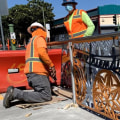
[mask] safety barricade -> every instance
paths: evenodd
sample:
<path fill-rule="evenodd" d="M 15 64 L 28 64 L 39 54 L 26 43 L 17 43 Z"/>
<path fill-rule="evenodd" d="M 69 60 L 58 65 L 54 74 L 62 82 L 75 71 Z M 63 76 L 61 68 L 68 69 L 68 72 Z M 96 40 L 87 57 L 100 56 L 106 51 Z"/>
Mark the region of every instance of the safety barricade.
<path fill-rule="evenodd" d="M 10 50 L 12 51 L 0 51 L 0 93 L 5 92 L 7 89 L 7 87 L 13 85 L 15 87 L 25 87 L 26 89 L 30 89 L 30 88 L 27 81 L 26 75 L 24 74 L 25 58 L 25 50 L 14 50 L 16 51 Z M 62 49 L 50 49 L 52 50 L 48 50 L 48 53 L 55 66 L 56 70 L 57 82 L 56 80 L 57 85 L 60 85 L 61 81 L 61 57 Z M 52 80 L 50 77 L 50 81 L 52 82 Z"/>

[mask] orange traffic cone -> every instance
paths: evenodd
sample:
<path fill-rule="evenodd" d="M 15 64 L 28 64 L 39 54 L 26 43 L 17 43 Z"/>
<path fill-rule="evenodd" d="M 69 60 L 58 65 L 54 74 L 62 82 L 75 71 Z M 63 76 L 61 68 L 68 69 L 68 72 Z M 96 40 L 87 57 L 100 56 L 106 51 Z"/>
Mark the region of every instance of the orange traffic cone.
<path fill-rule="evenodd" d="M 19 43 L 18 47 L 20 48 L 21 46 Z"/>
<path fill-rule="evenodd" d="M 0 100 L 3 100 L 3 96 L 1 94 L 0 96 Z"/>

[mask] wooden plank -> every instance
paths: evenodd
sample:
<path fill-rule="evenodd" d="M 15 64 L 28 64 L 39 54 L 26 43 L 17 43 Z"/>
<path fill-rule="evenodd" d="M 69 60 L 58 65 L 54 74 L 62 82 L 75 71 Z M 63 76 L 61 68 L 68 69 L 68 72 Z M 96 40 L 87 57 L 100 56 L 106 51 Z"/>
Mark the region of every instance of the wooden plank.
<path fill-rule="evenodd" d="M 22 104 L 16 105 L 16 107 L 23 108 L 23 109 L 32 107 L 36 107 L 40 106 L 47 105 L 55 103 L 62 101 L 68 100 L 66 99 L 68 98 L 57 96 L 53 96 L 51 101 L 40 103 L 36 103 Z"/>
<path fill-rule="evenodd" d="M 67 98 L 72 99 L 72 95 L 73 97 L 72 92 L 70 89 L 64 89 L 55 87 L 53 90 L 54 93 L 60 96 L 63 96 Z"/>

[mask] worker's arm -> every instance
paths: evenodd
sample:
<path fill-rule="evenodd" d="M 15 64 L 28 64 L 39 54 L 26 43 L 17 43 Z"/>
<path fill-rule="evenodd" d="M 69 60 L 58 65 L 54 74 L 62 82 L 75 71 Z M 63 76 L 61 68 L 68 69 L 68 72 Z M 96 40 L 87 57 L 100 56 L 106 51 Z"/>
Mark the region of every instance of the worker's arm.
<path fill-rule="evenodd" d="M 41 47 L 39 48 L 38 49 L 38 50 L 40 58 L 47 66 L 51 67 L 55 66 L 54 65 L 48 55 L 46 48 L 42 47 Z"/>
<path fill-rule="evenodd" d="M 88 15 L 87 13 L 83 12 L 82 13 L 82 18 L 83 22 L 87 25 L 87 29 L 84 35 L 84 37 L 89 36 L 91 36 L 93 34 L 95 27 L 92 21 Z"/>
<path fill-rule="evenodd" d="M 49 72 L 51 77 L 55 80 L 56 80 L 56 72 L 55 67 L 53 63 L 49 57 L 47 50 L 47 46 L 46 42 L 44 38 L 40 37 L 41 38 L 37 39 L 37 45 L 38 53 L 40 58 L 43 62 L 45 64 L 49 67 Z"/>
<path fill-rule="evenodd" d="M 37 40 L 37 43 L 36 43 L 38 51 L 39 56 L 42 61 L 49 67 L 53 67 L 54 65 L 48 55 L 47 49 L 47 45 L 46 41 L 43 37 L 39 37 Z"/>
<path fill-rule="evenodd" d="M 43 62 L 49 66 L 49 68 L 50 76 L 56 81 L 57 80 L 56 77 L 56 71 L 54 65 L 48 55 L 46 48 L 42 47 L 38 49 L 39 54 L 40 58 Z"/>

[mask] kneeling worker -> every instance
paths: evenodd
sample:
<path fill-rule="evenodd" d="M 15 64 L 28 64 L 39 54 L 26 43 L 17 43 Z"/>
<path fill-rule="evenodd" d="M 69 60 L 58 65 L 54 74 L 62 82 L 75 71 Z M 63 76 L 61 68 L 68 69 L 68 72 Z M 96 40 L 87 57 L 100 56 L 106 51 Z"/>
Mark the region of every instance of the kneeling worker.
<path fill-rule="evenodd" d="M 42 102 L 49 101 L 52 99 L 50 82 L 49 79 L 49 72 L 53 79 L 56 79 L 56 71 L 54 65 L 48 55 L 47 48 L 46 37 L 47 35 L 46 30 L 43 26 L 43 25 L 37 22 L 34 22 L 29 26 L 27 30 L 32 36 L 31 40 L 30 41 L 27 46 L 26 51 L 25 59 L 26 61 L 24 71 L 25 75 L 26 74 L 29 86 L 33 88 L 35 90 L 30 92 L 29 91 L 25 91 L 15 88 L 12 86 L 8 87 L 6 94 L 3 101 L 3 105 L 5 108 L 9 108 L 11 106 L 11 102 L 16 99 L 27 102 Z"/>

